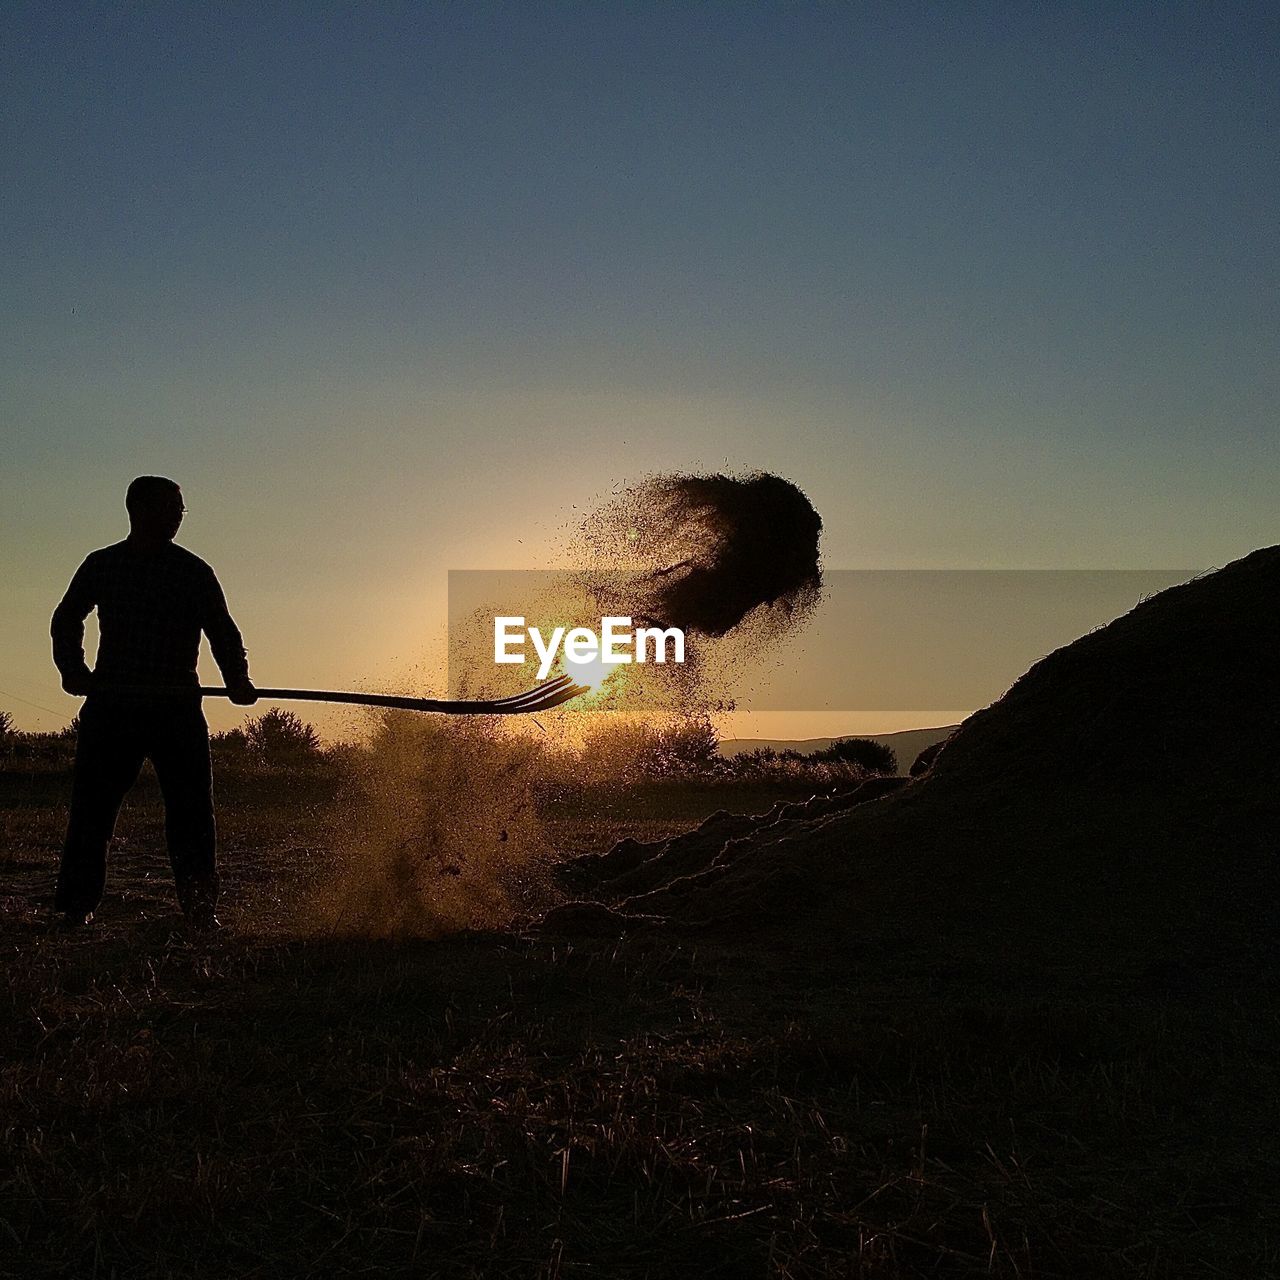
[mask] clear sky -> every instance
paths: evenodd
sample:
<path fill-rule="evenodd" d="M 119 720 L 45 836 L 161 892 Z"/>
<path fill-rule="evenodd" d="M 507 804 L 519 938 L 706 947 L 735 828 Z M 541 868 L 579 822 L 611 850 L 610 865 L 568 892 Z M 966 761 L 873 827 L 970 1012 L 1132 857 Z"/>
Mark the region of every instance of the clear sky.
<path fill-rule="evenodd" d="M 448 568 L 540 566 L 563 519 L 618 484 L 657 470 L 768 468 L 797 481 L 822 513 L 830 567 L 1213 566 L 1277 539 L 1277 161 L 1280 12 L 1274 5 L 448 4 L 6 4 L 0 22 L 3 129 L 0 379 L 0 701 L 24 727 L 53 727 L 74 711 L 48 661 L 47 617 L 82 556 L 124 534 L 124 485 L 143 471 L 178 478 L 191 510 L 179 539 L 218 568 L 261 684 L 420 686 L 442 628 Z M 764 731 L 821 731 L 797 720 Z"/>

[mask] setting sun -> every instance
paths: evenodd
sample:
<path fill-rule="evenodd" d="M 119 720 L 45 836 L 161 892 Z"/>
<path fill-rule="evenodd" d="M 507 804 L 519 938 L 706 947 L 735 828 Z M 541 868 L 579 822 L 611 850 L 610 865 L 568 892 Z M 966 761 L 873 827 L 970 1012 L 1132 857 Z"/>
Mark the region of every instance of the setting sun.
<path fill-rule="evenodd" d="M 615 674 L 617 667 L 613 665 L 606 665 L 602 659 L 598 657 L 584 662 L 577 662 L 570 660 L 567 655 L 564 660 L 564 671 L 579 684 L 587 686 L 592 691 L 598 691 L 609 678 Z"/>

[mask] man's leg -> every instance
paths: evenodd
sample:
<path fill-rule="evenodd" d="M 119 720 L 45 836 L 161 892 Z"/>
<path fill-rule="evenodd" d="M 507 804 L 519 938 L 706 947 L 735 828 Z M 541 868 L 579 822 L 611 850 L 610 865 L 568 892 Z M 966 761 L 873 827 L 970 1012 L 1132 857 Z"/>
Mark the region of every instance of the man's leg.
<path fill-rule="evenodd" d="M 80 714 L 69 819 L 55 896 L 55 909 L 71 917 L 87 915 L 97 909 L 105 886 L 107 855 L 122 800 L 137 778 L 143 758 L 143 750 L 128 714 L 88 701 Z"/>
<path fill-rule="evenodd" d="M 216 866 L 216 832 L 213 803 L 211 762 L 208 727 L 198 702 L 157 713 L 149 751 L 164 798 L 166 838 L 180 907 L 196 923 L 210 923 L 219 893 Z"/>

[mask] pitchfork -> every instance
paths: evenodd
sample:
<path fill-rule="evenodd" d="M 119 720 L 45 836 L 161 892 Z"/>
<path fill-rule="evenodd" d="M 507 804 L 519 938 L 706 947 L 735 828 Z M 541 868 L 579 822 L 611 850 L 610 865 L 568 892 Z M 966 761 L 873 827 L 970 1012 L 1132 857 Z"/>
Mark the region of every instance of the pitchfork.
<path fill-rule="evenodd" d="M 353 692 L 273 688 L 256 688 L 258 699 L 264 701 L 308 701 L 352 704 L 459 715 L 505 715 L 541 712 L 558 706 L 587 691 L 589 687 L 577 684 L 566 674 L 517 695 L 488 700 L 429 699 Z M 103 691 L 141 696 L 153 696 L 157 694 L 198 694 L 207 697 L 230 697 L 231 691 L 223 687 L 177 688 L 152 688 L 140 686 L 110 686 Z"/>

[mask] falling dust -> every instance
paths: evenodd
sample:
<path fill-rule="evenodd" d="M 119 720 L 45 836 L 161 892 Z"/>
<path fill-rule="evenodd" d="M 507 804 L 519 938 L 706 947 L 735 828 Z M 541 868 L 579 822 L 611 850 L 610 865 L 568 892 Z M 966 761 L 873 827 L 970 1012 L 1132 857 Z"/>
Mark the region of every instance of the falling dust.
<path fill-rule="evenodd" d="M 317 893 L 310 916 L 327 932 L 368 936 L 436 936 L 465 928 L 492 928 L 543 910 L 555 901 L 551 872 L 558 858 L 545 814 L 547 798 L 599 780 L 615 753 L 606 746 L 621 735 L 652 731 L 597 712 L 639 707 L 678 729 L 732 706 L 731 688 L 744 670 L 802 624 L 820 598 L 819 515 L 798 488 L 780 477 L 759 473 L 740 478 L 718 475 L 653 477 L 612 497 L 565 536 L 572 569 L 560 578 L 559 594 L 531 617 L 583 621 L 582 600 L 599 613 L 631 616 L 638 625 L 681 626 L 689 640 L 685 665 L 619 667 L 602 688 L 531 724 L 524 718 L 452 717 L 395 712 L 379 716 L 371 739 L 360 755 L 335 837 L 335 869 Z M 493 672 L 491 611 L 471 638 L 477 673 Z M 469 697 L 498 691 L 486 673 L 468 679 Z"/>
<path fill-rule="evenodd" d="M 316 889 L 310 915 L 322 932 L 342 935 L 435 937 L 462 929 L 499 927 L 517 916 L 530 914 L 552 901 L 548 882 L 554 854 L 538 811 L 539 781 L 545 776 L 547 745 L 536 737 L 507 731 L 492 717 L 451 718 L 393 711 L 379 714 L 373 735 L 355 764 L 335 838 L 333 873 Z"/>

